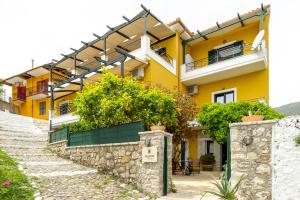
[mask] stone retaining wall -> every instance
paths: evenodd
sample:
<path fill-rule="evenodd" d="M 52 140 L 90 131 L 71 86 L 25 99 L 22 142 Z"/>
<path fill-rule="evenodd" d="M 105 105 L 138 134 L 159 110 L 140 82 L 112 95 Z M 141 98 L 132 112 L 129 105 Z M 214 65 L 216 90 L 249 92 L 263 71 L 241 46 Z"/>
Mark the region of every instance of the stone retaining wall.
<path fill-rule="evenodd" d="M 238 193 L 238 200 L 267 199 L 271 199 L 272 184 L 271 165 L 271 152 L 272 130 L 272 126 L 277 122 L 273 120 L 268 121 L 253 122 L 241 123 L 235 123 L 230 125 L 231 149 L 231 165 L 232 177 L 231 179 L 233 184 L 237 182 L 239 178 L 243 175 L 245 176 L 245 180 L 244 180 Z M 253 143 L 247 146 L 241 143 L 245 136 L 249 136 L 253 138 Z"/>
<path fill-rule="evenodd" d="M 136 180 L 137 174 L 137 169 L 140 162 L 139 160 L 141 152 L 139 146 L 139 142 L 121 143 L 111 144 L 95 145 L 91 145 L 72 147 L 66 147 L 67 141 L 65 140 L 63 141 L 49 144 L 49 148 L 60 156 L 74 161 L 81 164 L 96 168 L 100 171 L 119 178 L 123 179 L 127 182 L 131 182 Z"/>
<path fill-rule="evenodd" d="M 66 140 L 49 144 L 48 147 L 60 156 L 74 161 L 78 163 L 96 168 L 100 171 L 119 178 L 123 179 L 123 181 L 137 183 L 138 188 L 142 190 L 159 196 L 163 194 L 163 173 L 164 151 L 164 139 L 166 136 L 168 140 L 167 147 L 168 145 L 167 158 L 167 184 L 169 188 L 172 181 L 172 135 L 162 131 L 148 131 L 139 133 L 140 135 L 140 141 L 136 142 L 95 145 L 68 147 Z M 143 147 L 148 147 L 150 146 L 157 147 L 157 162 L 142 163 L 142 151 Z"/>

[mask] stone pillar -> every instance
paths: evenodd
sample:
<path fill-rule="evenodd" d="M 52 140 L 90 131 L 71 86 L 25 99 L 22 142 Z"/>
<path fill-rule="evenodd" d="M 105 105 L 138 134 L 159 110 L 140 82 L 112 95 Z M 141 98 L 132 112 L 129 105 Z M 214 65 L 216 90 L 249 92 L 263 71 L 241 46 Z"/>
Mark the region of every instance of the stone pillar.
<path fill-rule="evenodd" d="M 268 120 L 270 121 L 265 121 L 241 123 L 235 123 L 230 125 L 231 149 L 231 180 L 234 185 L 237 182 L 241 176 L 246 176 L 238 192 L 238 199 L 241 200 L 264 199 L 269 200 L 271 199 L 271 176 L 271 150 L 272 130 L 272 126 L 277 122 L 274 120 Z M 248 144 L 243 143 L 247 138 Z M 251 138 L 253 139 L 251 143 Z"/>
<path fill-rule="evenodd" d="M 172 181 L 172 134 L 162 131 L 149 131 L 145 132 L 139 132 L 140 138 L 140 149 L 142 152 L 144 147 L 152 147 L 157 150 L 157 162 L 143 162 L 143 154 L 141 157 L 137 180 L 138 187 L 144 191 L 160 196 L 163 195 L 163 175 L 164 153 L 164 137 L 166 136 L 168 141 L 167 146 L 167 178 L 168 182 L 167 186 L 168 190 Z"/>

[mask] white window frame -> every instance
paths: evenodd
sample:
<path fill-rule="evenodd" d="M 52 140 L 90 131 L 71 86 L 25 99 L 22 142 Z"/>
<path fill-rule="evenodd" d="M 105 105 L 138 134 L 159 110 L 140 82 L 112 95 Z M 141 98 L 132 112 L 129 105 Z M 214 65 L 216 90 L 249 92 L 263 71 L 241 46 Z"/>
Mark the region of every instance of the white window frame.
<path fill-rule="evenodd" d="M 211 102 L 214 103 L 214 101 L 215 95 L 228 92 L 232 92 L 233 90 L 234 94 L 234 102 L 237 102 L 237 88 L 229 88 L 231 89 L 226 89 L 218 91 L 212 92 L 211 98 Z"/>

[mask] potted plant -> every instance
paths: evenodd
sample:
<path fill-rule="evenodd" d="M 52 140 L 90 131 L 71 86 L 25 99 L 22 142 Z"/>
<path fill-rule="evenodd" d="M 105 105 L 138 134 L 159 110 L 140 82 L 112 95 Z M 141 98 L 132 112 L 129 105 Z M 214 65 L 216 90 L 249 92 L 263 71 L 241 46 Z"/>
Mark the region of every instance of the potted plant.
<path fill-rule="evenodd" d="M 259 112 L 257 112 L 253 115 L 251 111 L 249 111 L 248 114 L 248 116 L 243 116 L 242 119 L 243 122 L 248 122 L 261 121 L 265 118 L 264 117 L 263 115 L 256 114 Z"/>
<path fill-rule="evenodd" d="M 213 170 L 213 166 L 215 162 L 215 156 L 211 153 L 207 153 L 209 154 L 205 154 L 200 157 L 200 160 L 203 170 L 211 171 Z"/>
<path fill-rule="evenodd" d="M 157 131 L 158 130 L 165 131 L 166 127 L 163 125 L 162 125 L 160 121 L 156 124 L 152 124 L 150 127 L 151 131 Z"/>

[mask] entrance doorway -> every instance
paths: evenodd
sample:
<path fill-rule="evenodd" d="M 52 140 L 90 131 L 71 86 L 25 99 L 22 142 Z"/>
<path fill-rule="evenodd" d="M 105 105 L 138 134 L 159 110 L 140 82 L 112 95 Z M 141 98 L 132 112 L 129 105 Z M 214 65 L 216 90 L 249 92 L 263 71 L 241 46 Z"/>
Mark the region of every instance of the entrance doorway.
<path fill-rule="evenodd" d="M 223 167 L 227 162 L 227 143 L 225 143 L 221 145 L 221 164 L 220 169 L 224 170 Z"/>

